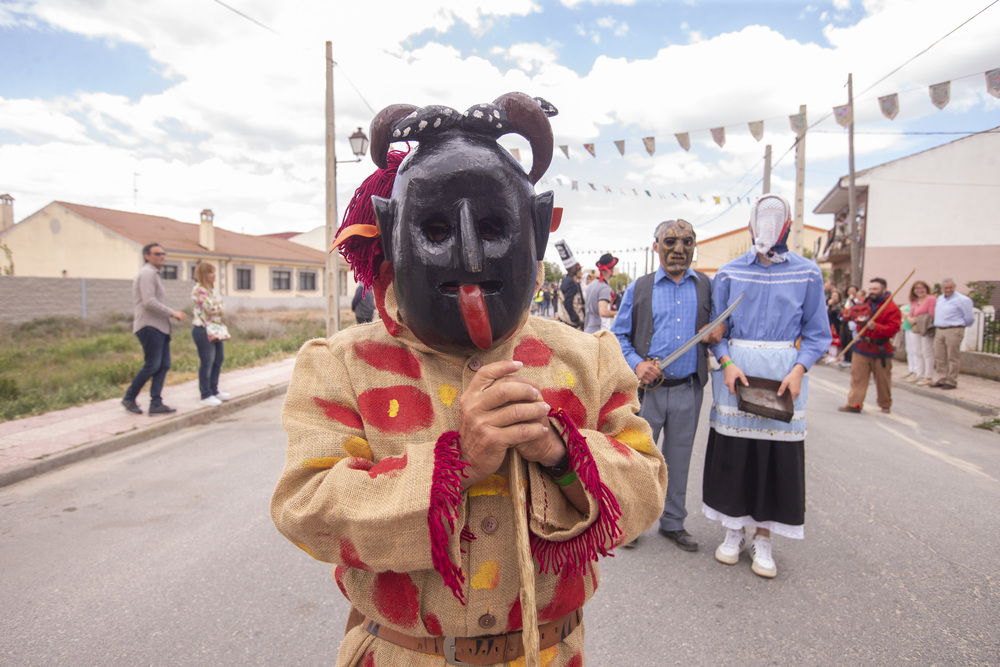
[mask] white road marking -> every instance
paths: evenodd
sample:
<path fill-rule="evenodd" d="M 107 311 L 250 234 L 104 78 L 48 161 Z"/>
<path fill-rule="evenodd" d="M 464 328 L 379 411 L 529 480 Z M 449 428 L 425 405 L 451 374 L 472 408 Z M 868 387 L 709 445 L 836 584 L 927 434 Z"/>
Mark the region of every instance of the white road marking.
<path fill-rule="evenodd" d="M 887 425 L 879 421 L 876 422 L 879 427 L 895 436 L 902 441 L 912 445 L 918 450 L 926 454 L 958 469 L 990 481 L 998 481 L 986 473 L 977 465 L 952 456 L 933 448 L 923 444 Z"/>

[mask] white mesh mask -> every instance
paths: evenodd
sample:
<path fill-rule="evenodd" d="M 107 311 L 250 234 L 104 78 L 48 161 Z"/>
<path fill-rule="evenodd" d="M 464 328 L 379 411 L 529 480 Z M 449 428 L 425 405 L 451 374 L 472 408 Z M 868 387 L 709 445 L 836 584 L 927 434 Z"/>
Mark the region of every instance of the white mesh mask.
<path fill-rule="evenodd" d="M 786 260 L 785 252 L 772 252 L 772 250 L 782 239 L 786 224 L 790 219 L 790 209 L 786 201 L 778 195 L 766 195 L 757 200 L 751 210 L 750 228 L 754 239 L 754 249 L 758 252 L 768 256 L 772 262 L 781 262 Z"/>

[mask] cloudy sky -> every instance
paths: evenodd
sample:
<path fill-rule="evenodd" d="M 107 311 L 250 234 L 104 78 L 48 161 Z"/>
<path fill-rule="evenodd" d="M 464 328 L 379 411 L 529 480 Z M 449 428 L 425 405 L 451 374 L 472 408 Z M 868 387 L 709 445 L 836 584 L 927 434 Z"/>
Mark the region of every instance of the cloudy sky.
<path fill-rule="evenodd" d="M 856 166 L 860 170 L 1000 125 L 1000 100 L 987 93 L 984 72 L 1000 66 L 1000 5 L 994 0 L 759 0 L 559 0 L 317 1 L 219 0 L 0 0 L 0 190 L 14 196 L 17 221 L 55 200 L 154 214 L 195 222 L 201 209 L 212 208 L 220 227 L 252 234 L 311 229 L 324 223 L 325 41 L 333 42 L 338 159 L 350 159 L 348 136 L 389 103 L 445 104 L 461 110 L 515 89 L 546 98 L 561 111 L 552 121 L 557 144 L 554 159 L 539 190 L 551 189 L 566 213 L 559 233 L 586 265 L 607 249 L 643 269 L 643 253 L 657 221 L 680 216 L 692 222 L 703 239 L 747 224 L 748 207 L 740 201 L 760 194 L 765 144 L 773 145 L 772 191 L 794 198 L 795 159 L 789 117 L 807 105 L 805 222 L 827 228 L 833 221 L 810 212 L 847 169 L 847 132 L 831 118 L 832 107 L 847 103 L 846 75 L 854 73 Z M 375 168 L 367 160 L 338 165 L 338 201 L 341 214 L 356 186 Z M 941 111 L 932 105 L 927 87 L 950 80 L 952 100 Z M 899 94 L 899 114 L 891 122 L 879 112 L 878 96 Z M 530 165 L 527 143 L 510 135 L 501 141 Z M 764 120 L 763 139 L 751 137 L 748 122 Z M 726 143 L 720 149 L 709 131 L 724 126 Z M 674 134 L 689 132 L 691 151 L 681 149 Z M 655 154 L 645 151 L 643 137 L 655 138 Z M 594 143 L 595 158 L 583 149 Z"/>

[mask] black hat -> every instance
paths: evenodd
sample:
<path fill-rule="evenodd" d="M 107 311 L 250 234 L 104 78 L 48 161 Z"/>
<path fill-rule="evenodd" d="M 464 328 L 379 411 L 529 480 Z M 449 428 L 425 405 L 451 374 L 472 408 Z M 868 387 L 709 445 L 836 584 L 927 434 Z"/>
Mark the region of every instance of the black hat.
<path fill-rule="evenodd" d="M 600 268 L 606 268 L 610 269 L 614 267 L 618 263 L 618 259 L 609 253 L 606 253 L 600 257 L 596 264 Z"/>

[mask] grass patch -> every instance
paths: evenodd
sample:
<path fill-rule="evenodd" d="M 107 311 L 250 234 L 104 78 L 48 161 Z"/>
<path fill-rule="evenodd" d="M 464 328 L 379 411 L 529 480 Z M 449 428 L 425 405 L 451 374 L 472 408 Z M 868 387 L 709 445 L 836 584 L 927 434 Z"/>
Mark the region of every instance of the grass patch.
<path fill-rule="evenodd" d="M 49 317 L 18 325 L 0 325 L 0 422 L 121 396 L 143 363 L 142 347 L 131 331 L 131 316 L 106 315 L 89 320 Z M 268 363 L 293 356 L 306 340 L 325 336 L 325 321 L 323 312 L 303 312 L 299 317 L 289 317 L 289 313 L 236 313 L 225 319 L 233 337 L 226 342 L 223 372 Z M 166 380 L 168 386 L 196 377 L 199 361 L 188 320 L 176 326 L 171 343 L 172 366 Z"/>
<path fill-rule="evenodd" d="M 976 428 L 993 431 L 999 433 L 1000 433 L 1000 416 L 991 420 L 986 421 L 979 424 L 975 425 Z"/>

